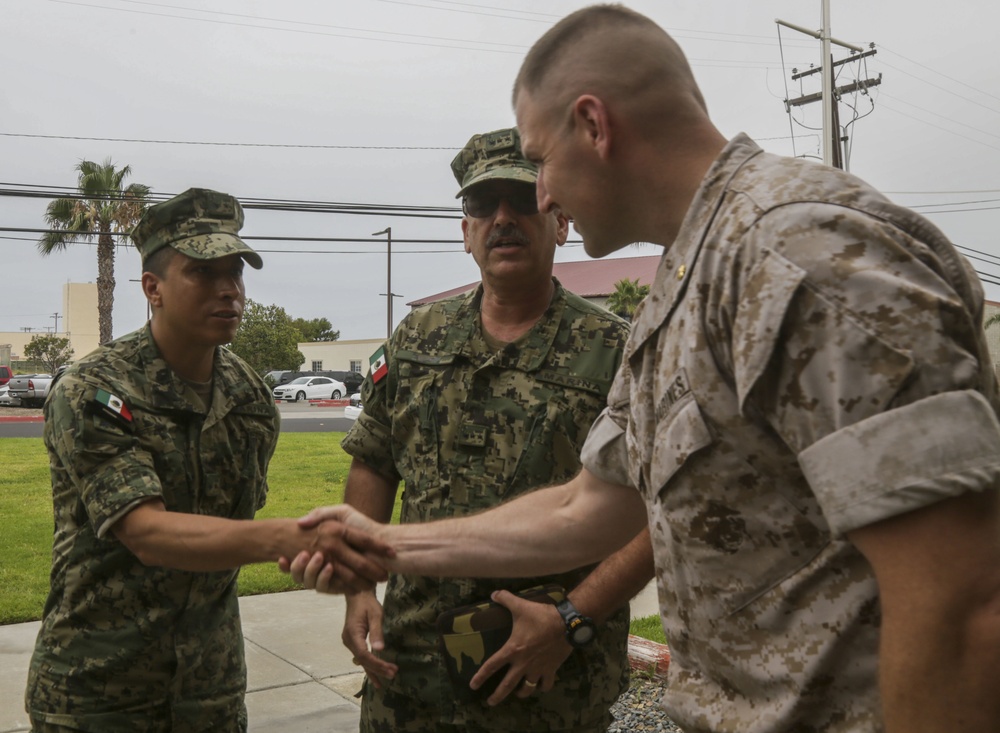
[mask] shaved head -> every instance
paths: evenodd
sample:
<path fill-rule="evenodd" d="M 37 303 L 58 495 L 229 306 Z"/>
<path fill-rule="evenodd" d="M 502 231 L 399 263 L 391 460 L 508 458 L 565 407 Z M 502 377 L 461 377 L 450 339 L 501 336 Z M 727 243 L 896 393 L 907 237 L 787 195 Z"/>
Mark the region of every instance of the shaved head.
<path fill-rule="evenodd" d="M 578 11 L 561 20 L 536 42 L 527 55 L 514 84 L 513 99 L 515 107 L 520 94 L 526 94 L 537 100 L 545 100 L 553 111 L 564 110 L 580 95 L 591 94 L 617 107 L 625 106 L 633 123 L 642 127 L 644 119 L 650 124 L 664 124 L 664 116 L 707 115 L 705 103 L 682 50 L 666 32 L 650 19 L 620 5 L 596 5 Z"/>

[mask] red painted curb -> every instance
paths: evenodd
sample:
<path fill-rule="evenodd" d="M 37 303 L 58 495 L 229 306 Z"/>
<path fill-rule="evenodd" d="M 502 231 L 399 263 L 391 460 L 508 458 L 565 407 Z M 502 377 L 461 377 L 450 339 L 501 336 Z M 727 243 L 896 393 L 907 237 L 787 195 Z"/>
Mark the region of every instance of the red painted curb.
<path fill-rule="evenodd" d="M 341 407 L 348 406 L 351 401 L 347 398 L 344 398 L 336 400 L 328 399 L 313 400 L 309 400 L 310 406 L 317 407 Z"/>
<path fill-rule="evenodd" d="M 0 423 L 30 423 L 43 422 L 43 416 L 0 416 Z"/>
<path fill-rule="evenodd" d="M 655 642 L 630 634 L 628 640 L 628 651 L 630 666 L 632 670 L 651 674 L 655 678 L 662 681 L 666 676 L 670 660 L 670 653 L 667 645 Z"/>

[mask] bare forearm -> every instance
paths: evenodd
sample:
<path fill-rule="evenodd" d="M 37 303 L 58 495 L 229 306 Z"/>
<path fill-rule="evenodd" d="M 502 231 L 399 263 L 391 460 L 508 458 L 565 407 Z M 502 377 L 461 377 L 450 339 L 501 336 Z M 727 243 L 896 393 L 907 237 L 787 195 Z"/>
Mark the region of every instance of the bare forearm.
<path fill-rule="evenodd" d="M 398 485 L 398 481 L 386 477 L 356 457 L 352 461 L 345 488 L 344 503 L 349 504 L 378 522 L 387 523 L 391 517 Z"/>
<path fill-rule="evenodd" d="M 996 694 L 995 672 L 1000 666 L 1000 496 L 995 490 L 967 493 L 854 531 L 847 536 L 869 560 L 878 582 L 882 614 L 878 668 L 884 721 L 887 733 L 919 733 L 946 730 L 980 733 L 1000 731 L 1000 698 Z"/>
<path fill-rule="evenodd" d="M 390 565 L 390 570 L 419 575 L 499 577 L 532 576 L 560 572 L 602 560 L 627 542 L 645 525 L 646 517 L 641 497 L 631 488 L 605 483 L 585 470 L 566 485 L 539 490 L 478 515 L 430 523 L 383 527 L 381 536 L 395 548 L 397 556 Z"/>
<path fill-rule="evenodd" d="M 282 556 L 293 556 L 302 550 L 315 548 L 315 530 L 302 529 L 294 519 L 240 520 L 167 511 L 161 506 L 147 504 L 133 510 L 115 525 L 113 532 L 145 565 L 204 572 L 233 569 L 246 564 L 275 561 Z"/>
<path fill-rule="evenodd" d="M 647 526 L 623 548 L 606 559 L 591 572 L 569 595 L 577 609 L 600 624 L 608 618 L 646 587 L 655 574 L 654 558 Z"/>
<path fill-rule="evenodd" d="M 918 733 L 958 729 L 964 733 L 995 733 L 1000 730 L 1000 701 L 996 693 L 996 671 L 1000 666 L 1000 629 L 994 608 L 992 613 L 985 610 L 979 619 L 943 618 L 915 629 L 912 619 L 899 623 L 891 616 L 883 618 L 879 668 L 884 720 L 887 733 Z"/>

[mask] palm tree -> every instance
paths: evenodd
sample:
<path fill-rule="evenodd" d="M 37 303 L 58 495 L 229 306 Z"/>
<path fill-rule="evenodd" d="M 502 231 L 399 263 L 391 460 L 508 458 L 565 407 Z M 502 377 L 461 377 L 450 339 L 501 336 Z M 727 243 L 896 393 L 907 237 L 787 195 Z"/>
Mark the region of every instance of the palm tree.
<path fill-rule="evenodd" d="M 984 330 L 985 330 L 998 323 L 1000 323 L 1000 313 L 996 313 L 988 318 L 984 323 Z"/>
<path fill-rule="evenodd" d="M 639 285 L 639 279 L 631 280 L 626 278 L 616 282 L 614 292 L 610 294 L 606 304 L 607 309 L 627 320 L 631 320 L 640 302 L 649 294 L 650 285 Z"/>
<path fill-rule="evenodd" d="M 112 234 L 128 232 L 136 225 L 147 207 L 146 199 L 151 189 L 147 185 L 132 183 L 123 189 L 124 180 L 132 173 L 129 165 L 117 170 L 109 157 L 101 165 L 83 159 L 76 167 L 78 174 L 78 194 L 70 198 L 55 199 L 48 205 L 45 215 L 46 224 L 53 230 L 42 235 L 37 246 L 42 255 L 47 255 L 57 250 L 63 250 L 78 239 L 88 241 L 97 238 L 98 275 L 97 280 L 99 328 L 100 343 L 106 343 L 112 339 L 112 315 L 115 282 L 114 273 L 115 242 Z"/>

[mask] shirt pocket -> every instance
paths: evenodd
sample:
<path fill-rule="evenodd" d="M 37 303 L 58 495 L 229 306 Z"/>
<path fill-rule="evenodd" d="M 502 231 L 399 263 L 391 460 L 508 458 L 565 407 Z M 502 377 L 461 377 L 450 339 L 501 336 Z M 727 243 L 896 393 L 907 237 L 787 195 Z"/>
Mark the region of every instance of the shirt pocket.
<path fill-rule="evenodd" d="M 783 492 L 781 481 L 760 473 L 744 456 L 740 446 L 726 444 L 713 431 L 692 393 L 681 399 L 656 427 L 648 474 L 650 502 L 650 523 L 654 545 L 662 552 L 669 570 L 666 581 L 693 636 L 707 638 L 714 634 L 717 620 L 738 612 L 805 566 L 825 545 L 823 534 Z"/>
<path fill-rule="evenodd" d="M 397 376 L 390 387 L 395 387 L 393 394 L 388 395 L 389 408 L 392 413 L 392 441 L 393 459 L 399 473 L 405 480 L 405 503 L 422 502 L 433 498 L 429 493 L 441 491 L 440 470 L 441 416 L 439 412 L 443 405 L 453 401 L 445 389 L 445 372 L 450 370 L 454 355 L 430 355 L 409 351 L 400 351 L 395 354 Z M 450 388 L 458 390 L 459 386 L 455 384 Z"/>

